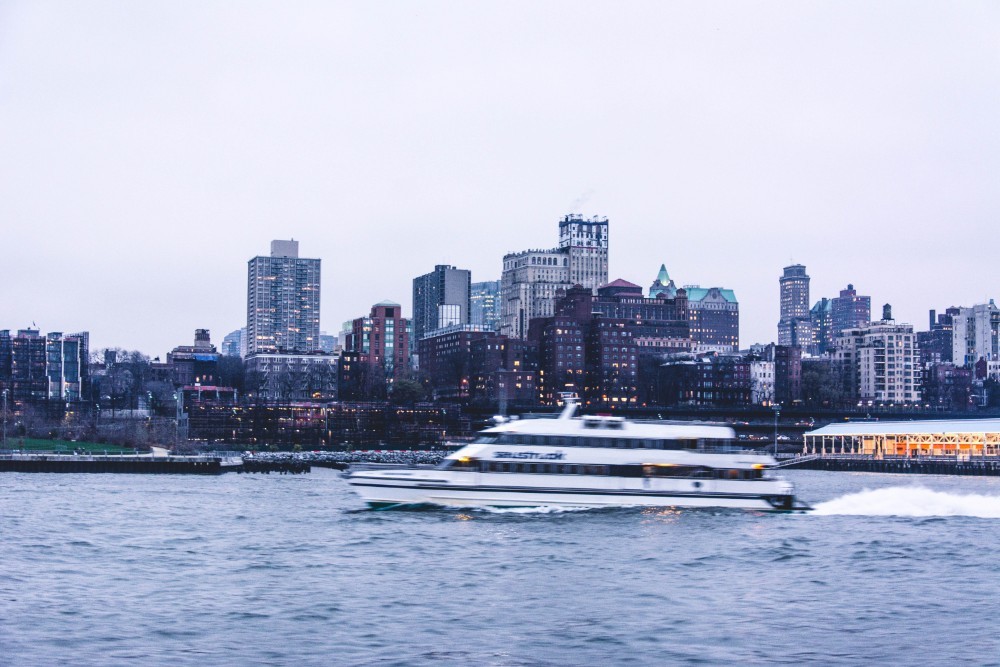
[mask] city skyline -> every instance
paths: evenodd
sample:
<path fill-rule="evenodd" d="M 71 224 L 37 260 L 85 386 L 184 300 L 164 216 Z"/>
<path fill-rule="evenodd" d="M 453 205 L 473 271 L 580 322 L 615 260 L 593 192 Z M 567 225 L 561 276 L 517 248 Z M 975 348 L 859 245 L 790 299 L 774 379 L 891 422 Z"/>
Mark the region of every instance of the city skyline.
<path fill-rule="evenodd" d="M 0 210 L 7 250 L 0 268 L 1 328 L 91 333 L 91 349 L 122 347 L 161 357 L 200 328 L 210 329 L 215 343 L 245 324 L 246 263 L 274 239 L 299 239 L 307 256 L 324 260 L 320 329 L 332 333 L 385 298 L 398 302 L 409 317 L 412 280 L 442 263 L 470 269 L 472 282 L 498 280 L 505 253 L 552 246 L 552 227 L 567 213 L 610 219 L 609 277 L 648 286 L 663 263 L 677 283 L 731 288 L 740 300 L 740 347 L 776 339 L 779 276 L 785 265 L 804 263 L 811 278 L 811 301 L 834 297 L 849 283 L 871 298 L 873 314 L 890 302 L 897 319 L 923 331 L 929 309 L 977 305 L 997 296 L 1000 274 L 987 243 L 1000 201 L 991 179 L 1000 164 L 995 118 L 1000 110 L 994 45 L 1000 10 L 990 7 L 881 4 L 832 12 L 819 5 L 666 7 L 642 3 L 622 9 L 589 4 L 507 7 L 307 5 L 293 17 L 275 5 L 190 7 L 183 13 L 168 4 L 127 7 L 98 3 L 65 6 L 13 2 L 0 7 Z"/>

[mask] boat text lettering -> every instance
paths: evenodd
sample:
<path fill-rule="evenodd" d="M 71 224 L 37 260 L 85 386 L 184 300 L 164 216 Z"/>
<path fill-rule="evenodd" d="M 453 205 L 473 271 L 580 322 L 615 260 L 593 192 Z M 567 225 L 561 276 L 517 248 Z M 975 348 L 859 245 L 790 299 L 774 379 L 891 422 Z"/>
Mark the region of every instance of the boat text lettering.
<path fill-rule="evenodd" d="M 494 458 L 521 459 L 552 460 L 563 460 L 565 456 L 563 452 L 546 453 L 530 452 L 513 452 L 502 451 L 494 453 Z"/>

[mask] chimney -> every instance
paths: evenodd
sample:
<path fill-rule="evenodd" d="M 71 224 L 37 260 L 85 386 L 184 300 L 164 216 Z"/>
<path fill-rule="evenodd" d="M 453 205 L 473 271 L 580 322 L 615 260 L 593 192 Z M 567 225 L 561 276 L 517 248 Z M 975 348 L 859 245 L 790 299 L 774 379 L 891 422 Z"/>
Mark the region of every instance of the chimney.
<path fill-rule="evenodd" d="M 933 308 L 929 312 L 930 331 L 934 329 L 936 322 L 936 312 Z"/>

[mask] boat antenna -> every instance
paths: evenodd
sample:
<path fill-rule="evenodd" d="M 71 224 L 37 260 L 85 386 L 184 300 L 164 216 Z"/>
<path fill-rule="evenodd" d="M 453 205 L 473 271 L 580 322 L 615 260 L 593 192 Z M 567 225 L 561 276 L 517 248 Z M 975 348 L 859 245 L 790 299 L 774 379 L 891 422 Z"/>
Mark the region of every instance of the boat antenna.
<path fill-rule="evenodd" d="M 564 404 L 563 411 L 559 414 L 559 419 L 571 419 L 575 413 L 579 403 L 577 395 L 571 392 L 560 393 L 560 397 Z"/>

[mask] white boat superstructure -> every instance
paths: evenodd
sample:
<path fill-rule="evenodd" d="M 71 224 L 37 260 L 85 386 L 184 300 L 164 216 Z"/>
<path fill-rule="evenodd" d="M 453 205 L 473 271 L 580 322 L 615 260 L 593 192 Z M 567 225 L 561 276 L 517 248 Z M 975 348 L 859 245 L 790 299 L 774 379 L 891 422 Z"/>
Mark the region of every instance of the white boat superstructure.
<path fill-rule="evenodd" d="M 559 419 L 512 420 L 482 431 L 476 441 L 449 455 L 437 469 L 364 470 L 351 473 L 347 479 L 368 504 L 375 507 L 417 504 L 462 507 L 567 507 L 638 506 L 723 507 L 764 510 L 808 509 L 795 501 L 792 485 L 769 470 L 777 462 L 768 453 L 741 450 L 733 446 L 734 434 L 730 427 L 692 423 L 634 422 L 618 417 L 572 417 L 576 403 L 570 400 Z"/>

